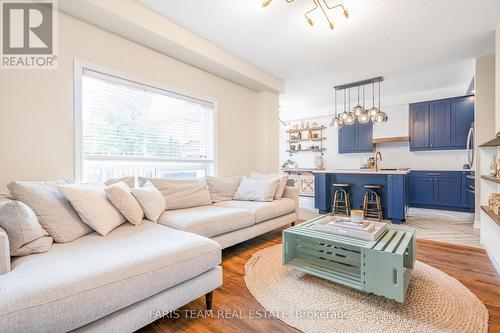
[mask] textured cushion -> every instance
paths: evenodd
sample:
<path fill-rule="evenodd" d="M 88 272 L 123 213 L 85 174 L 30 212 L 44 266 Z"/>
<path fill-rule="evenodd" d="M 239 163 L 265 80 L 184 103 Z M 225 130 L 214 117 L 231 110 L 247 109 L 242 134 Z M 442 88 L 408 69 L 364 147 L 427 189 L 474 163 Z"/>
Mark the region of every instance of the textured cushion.
<path fill-rule="evenodd" d="M 11 256 L 22 256 L 37 253 L 45 252 L 49 250 L 53 240 L 39 223 L 37 218 L 33 211 L 28 206 L 21 202 L 8 200 L 0 200 L 0 225 L 6 232 L 9 238 L 10 252 Z"/>
<path fill-rule="evenodd" d="M 242 177 L 240 184 L 233 198 L 234 200 L 253 201 L 272 201 L 275 195 L 276 190 L 278 186 L 278 180 L 270 179 L 256 180 L 246 177 Z"/>
<path fill-rule="evenodd" d="M 104 236 L 120 225 L 125 222 L 125 218 L 112 204 L 107 198 L 103 184 L 74 184 L 72 185 L 63 185 L 59 186 L 59 190 L 63 193 L 70 202 L 84 222 L 100 234 Z"/>
<path fill-rule="evenodd" d="M 239 185 L 242 177 L 214 177 L 206 176 L 205 178 L 210 195 L 213 203 L 217 202 L 231 200 L 234 196 Z"/>
<path fill-rule="evenodd" d="M 105 187 L 105 191 L 108 199 L 123 216 L 131 223 L 135 225 L 139 225 L 142 221 L 144 217 L 144 212 L 140 205 L 136 199 L 133 195 L 129 186 L 125 183 L 121 181 Z"/>
<path fill-rule="evenodd" d="M 6 274 L 6 273 L 10 272 L 11 259 L 10 252 L 9 241 L 7 233 L 0 226 L 0 275 Z"/>
<path fill-rule="evenodd" d="M 54 244 L 49 252 L 42 254 L 17 258 L 12 263 L 12 271 L 0 277 L 1 294 L 0 301 L 0 327 L 2 332 L 64 332 L 73 330 L 158 293 L 201 274 L 218 265 L 222 259 L 219 244 L 209 239 L 145 221 L 137 227 L 127 223 L 114 230 L 105 238 L 93 233 L 67 244 Z"/>
<path fill-rule="evenodd" d="M 208 191 L 205 180 L 203 179 L 187 180 L 157 179 L 151 179 L 151 181 L 162 194 L 165 200 L 167 210 L 171 210 L 201 206 L 205 205 L 209 205 L 212 203 L 209 191 Z"/>
<path fill-rule="evenodd" d="M 153 222 L 157 222 L 160 215 L 164 212 L 166 208 L 165 201 L 162 195 L 154 185 L 149 181 L 147 181 L 142 188 L 136 188 L 132 189 L 132 193 L 139 203 L 142 208 L 145 215 L 147 219 Z"/>
<path fill-rule="evenodd" d="M 215 206 L 229 208 L 236 208 L 245 209 L 250 211 L 255 214 L 256 222 L 257 223 L 281 216 L 291 213 L 295 212 L 295 201 L 291 199 L 284 198 L 270 202 L 242 201 L 235 200 L 231 201 L 227 201 L 214 204 Z"/>
<path fill-rule="evenodd" d="M 243 209 L 217 207 L 211 205 L 178 210 L 165 211 L 161 216 L 158 222 L 161 224 L 181 230 L 190 232 L 207 237 L 210 237 L 243 228 L 251 225 L 255 223 L 255 216 L 251 211 Z"/>
<path fill-rule="evenodd" d="M 272 174 L 262 174 L 254 172 L 250 173 L 248 177 L 252 179 L 259 180 L 267 179 L 268 180 L 278 180 L 279 182 L 278 186 L 275 193 L 274 199 L 281 199 L 283 195 L 288 179 L 288 175 Z"/>
<path fill-rule="evenodd" d="M 136 183 L 135 178 L 134 176 L 131 176 L 127 177 L 110 179 L 104 183 L 107 186 L 115 184 L 119 182 L 123 182 L 124 183 L 130 188 L 134 188 Z"/>
<path fill-rule="evenodd" d="M 58 185 L 71 183 L 67 181 L 39 182 L 20 182 L 16 181 L 11 183 L 7 186 L 12 196 L 16 199 L 24 203 L 32 209 L 37 216 L 39 222 L 42 226 L 54 240 L 56 242 L 63 243 L 71 241 L 91 232 L 91 228 L 81 221 L 78 215 L 64 195 L 57 189 Z"/>

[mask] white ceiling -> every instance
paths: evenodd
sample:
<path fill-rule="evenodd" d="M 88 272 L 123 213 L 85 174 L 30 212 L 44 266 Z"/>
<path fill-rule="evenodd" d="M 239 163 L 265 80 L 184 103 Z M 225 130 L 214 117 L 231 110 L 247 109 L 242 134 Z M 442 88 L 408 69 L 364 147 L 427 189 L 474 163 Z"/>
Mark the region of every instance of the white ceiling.
<path fill-rule="evenodd" d="M 284 0 L 274 0 L 267 8 L 261 8 L 261 0 L 137 0 L 167 18 L 262 69 L 285 80 L 286 90 L 280 101 L 283 110 L 293 112 L 332 105 L 332 86 L 375 76 L 383 75 L 386 79 L 382 87 L 383 98 L 409 94 L 422 91 L 462 85 L 465 93 L 473 74 L 473 59 L 477 56 L 494 52 L 494 30 L 500 19 L 500 0 L 343 0 L 350 13 L 350 19 L 345 19 L 340 11 L 332 15 L 337 28 L 331 32 L 319 11 L 311 14 L 316 26 L 310 27 L 303 16 L 304 12 L 312 7 L 312 0 L 297 0 L 293 3 L 288 3 Z M 339 2 L 330 0 L 332 4 Z"/>

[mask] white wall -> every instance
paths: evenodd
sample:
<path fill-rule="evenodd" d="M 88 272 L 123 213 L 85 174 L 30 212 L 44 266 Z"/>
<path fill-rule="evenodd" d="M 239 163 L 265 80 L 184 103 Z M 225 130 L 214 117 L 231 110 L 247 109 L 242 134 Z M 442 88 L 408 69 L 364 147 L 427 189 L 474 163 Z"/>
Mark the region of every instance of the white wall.
<path fill-rule="evenodd" d="M 476 177 L 475 184 L 476 194 L 475 207 L 480 207 L 481 201 L 481 189 L 483 182 L 480 177 L 481 174 L 487 174 L 493 158 L 491 155 L 487 157 L 485 150 L 479 150 L 478 145 L 490 140 L 495 137 L 495 123 L 491 120 L 495 118 L 495 54 L 480 57 L 476 59 L 475 70 L 475 137 L 476 153 L 475 163 Z M 480 210 L 476 208 L 476 221 L 480 221 Z M 481 153 L 485 158 L 480 158 Z"/>
<path fill-rule="evenodd" d="M 467 163 L 467 157 L 464 150 L 409 152 L 409 141 L 399 143 L 377 144 L 377 148 L 382 154 L 382 167 L 405 167 L 415 169 L 443 170 L 448 169 L 462 169 L 463 164 Z M 384 100 L 382 108 L 388 115 L 389 119 L 387 123 L 383 125 L 374 126 L 374 137 L 408 136 L 409 103 L 465 95 L 465 87 L 452 87 L 436 91 L 419 92 L 410 96 L 401 96 Z M 332 106 L 329 107 L 306 111 L 300 114 L 293 113 L 299 119 L 291 119 L 286 112 L 281 112 L 280 117 L 288 122 L 297 123 L 303 119 L 310 122 L 315 121 L 328 127 L 326 131 L 327 141 L 323 144 L 326 148 L 324 159 L 327 168 L 358 168 L 373 154 L 338 154 L 338 131 L 328 126 L 334 111 Z M 302 152 L 294 155 L 290 158 L 297 161 L 299 167 L 309 168 L 315 166 L 315 157 L 318 153 Z M 280 163 L 291 157 L 285 151 L 288 146 L 286 142 L 287 134 L 283 125 L 280 129 Z"/>
<path fill-rule="evenodd" d="M 220 175 L 241 175 L 257 168 L 263 172 L 275 172 L 277 168 L 277 150 L 273 162 L 267 151 L 255 147 L 277 146 L 278 138 L 272 135 L 273 131 L 277 132 L 278 122 L 267 124 L 266 136 L 257 138 L 256 129 L 262 119 L 256 116 L 265 114 L 267 119 L 277 118 L 278 95 L 271 93 L 266 94 L 266 103 L 262 103 L 261 94 L 248 89 L 139 45 L 61 13 L 59 17 L 59 68 L 55 70 L 0 70 L 0 192 L 5 191 L 5 185 L 12 180 L 30 180 L 72 178 L 74 173 L 73 62 L 76 58 L 140 77 L 178 89 L 213 98 L 218 101 L 217 120 L 217 142 L 218 170 Z M 262 159 L 267 160 L 264 164 L 256 163 Z"/>

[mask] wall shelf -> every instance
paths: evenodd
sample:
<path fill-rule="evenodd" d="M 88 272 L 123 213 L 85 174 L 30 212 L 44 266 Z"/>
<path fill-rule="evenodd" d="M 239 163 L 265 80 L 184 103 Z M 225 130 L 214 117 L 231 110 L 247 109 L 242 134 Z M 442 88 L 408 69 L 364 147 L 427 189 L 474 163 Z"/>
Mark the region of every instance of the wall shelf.
<path fill-rule="evenodd" d="M 322 152 L 326 150 L 326 148 L 322 148 L 318 149 L 309 149 L 293 150 L 285 150 L 290 153 L 295 153 L 308 151 L 317 152 Z"/>
<path fill-rule="evenodd" d="M 285 131 L 288 133 L 296 133 L 306 131 L 312 130 L 313 131 L 318 131 L 326 129 L 326 126 L 320 126 L 318 127 L 303 128 L 299 129 L 292 129 Z"/>
<path fill-rule="evenodd" d="M 487 206 L 481 206 L 481 208 L 490 218 L 493 221 L 498 225 L 500 226 L 500 217 L 496 214 L 493 212 L 489 210 Z"/>
<path fill-rule="evenodd" d="M 500 178 L 490 176 L 482 175 L 481 174 L 481 179 L 484 179 L 489 181 L 492 182 L 499 184 L 500 184 Z"/>
<path fill-rule="evenodd" d="M 316 141 L 321 141 L 326 140 L 326 137 L 320 137 L 322 138 L 317 138 L 303 139 L 287 140 L 287 142 L 292 143 L 299 142 Z"/>
<path fill-rule="evenodd" d="M 396 137 L 378 138 L 373 138 L 372 141 L 373 144 L 378 144 L 396 142 L 408 142 L 409 140 L 409 136 L 399 136 L 401 137 Z"/>
<path fill-rule="evenodd" d="M 495 147 L 500 146 L 500 132 L 498 133 L 497 133 L 495 138 L 491 139 L 491 140 L 480 145 L 478 146 L 482 148 L 487 147 Z"/>

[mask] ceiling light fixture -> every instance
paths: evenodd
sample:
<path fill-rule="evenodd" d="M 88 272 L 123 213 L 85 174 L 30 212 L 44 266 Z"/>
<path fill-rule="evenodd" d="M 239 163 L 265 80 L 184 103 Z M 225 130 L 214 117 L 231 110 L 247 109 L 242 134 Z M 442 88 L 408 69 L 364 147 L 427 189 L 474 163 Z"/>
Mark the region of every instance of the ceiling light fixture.
<path fill-rule="evenodd" d="M 388 118 L 387 114 L 380 109 L 381 101 L 381 81 L 383 81 L 383 77 L 376 77 L 371 79 L 359 81 L 333 87 L 335 90 L 334 107 L 335 113 L 330 124 L 334 128 L 339 129 L 344 125 L 353 125 L 357 121 L 362 124 L 367 124 L 370 120 L 377 125 L 382 124 L 387 122 Z M 372 107 L 369 111 L 365 109 L 365 86 L 370 84 L 372 85 Z M 341 114 L 337 115 L 337 91 L 341 89 L 344 93 L 344 97 L 343 101 L 344 105 L 344 110 Z M 351 110 L 351 104 L 350 90 L 356 86 L 358 89 L 358 96 L 357 105 Z M 375 106 L 375 83 L 378 83 L 378 107 Z M 363 87 L 363 106 L 360 105 L 360 87 Z M 346 89 L 348 94 L 348 108 L 346 108 Z"/>
<path fill-rule="evenodd" d="M 327 0 L 312 0 L 314 4 L 314 8 L 306 12 L 304 15 L 309 25 L 314 26 L 314 22 L 309 14 L 315 11 L 319 8 L 324 15 L 328 23 L 329 27 L 332 31 L 335 27 L 326 10 L 326 9 L 331 10 L 338 9 L 336 8 L 342 9 L 344 17 L 347 19 L 351 16 L 348 11 L 343 4 L 339 4 L 331 6 L 328 4 Z M 273 0 L 262 0 L 262 7 L 267 7 Z M 286 0 L 289 4 L 295 0 Z"/>

